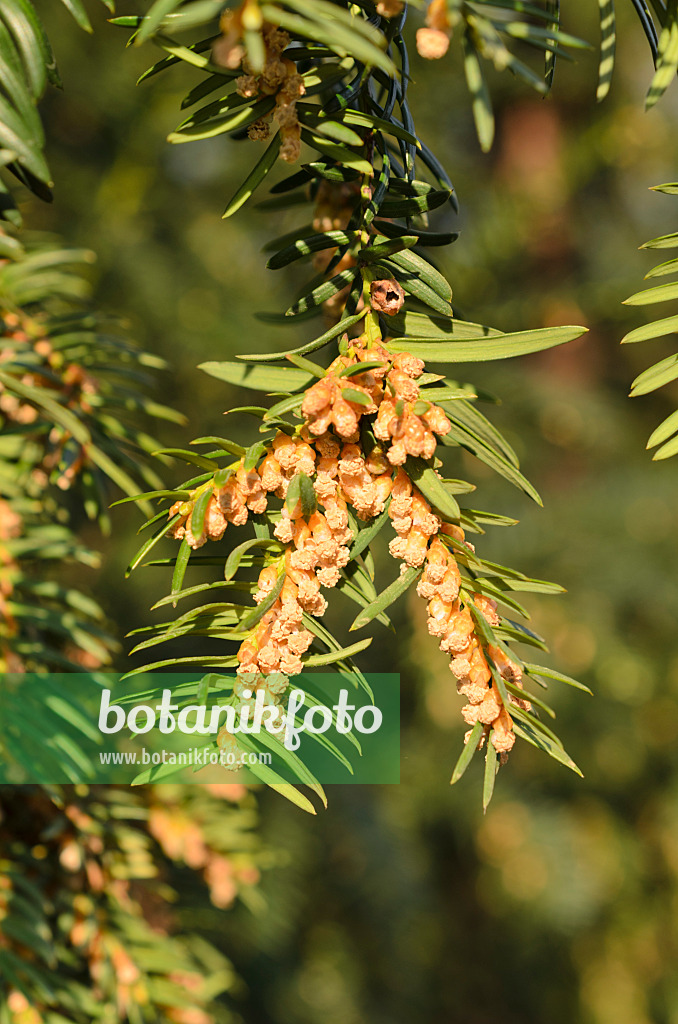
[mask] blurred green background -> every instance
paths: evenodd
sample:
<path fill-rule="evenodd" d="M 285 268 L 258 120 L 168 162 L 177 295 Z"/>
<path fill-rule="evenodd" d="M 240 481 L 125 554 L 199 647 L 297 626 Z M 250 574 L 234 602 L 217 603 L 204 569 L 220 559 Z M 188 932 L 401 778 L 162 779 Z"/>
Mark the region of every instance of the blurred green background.
<path fill-rule="evenodd" d="M 644 449 L 647 436 L 678 401 L 678 387 L 630 402 L 625 396 L 636 373 L 672 350 L 672 338 L 619 349 L 619 338 L 642 321 L 642 313 L 620 305 L 657 261 L 637 248 L 643 241 L 678 226 L 678 198 L 648 192 L 649 186 L 678 178 L 678 88 L 674 85 L 652 113 L 642 113 L 652 62 L 631 7 L 619 12 L 618 64 L 609 98 L 595 106 L 596 54 L 557 67 L 553 96 L 544 102 L 505 74 L 492 78 L 499 130 L 493 153 L 483 156 L 475 139 L 456 40 L 450 57 L 431 65 L 414 57 L 411 97 L 418 128 L 450 172 L 461 202 L 460 238 L 441 258 L 462 315 L 508 331 L 559 323 L 586 323 L 591 331 L 583 340 L 540 356 L 469 368 L 468 378 L 504 400 L 489 413 L 514 444 L 546 507 L 541 510 L 470 457 L 463 468 L 478 485 L 476 505 L 519 518 L 520 526 L 478 539 L 483 554 L 568 587 L 565 597 L 528 600 L 535 628 L 550 639 L 553 665 L 589 684 L 595 697 L 556 686 L 551 693 L 564 743 L 585 774 L 583 781 L 526 746 L 514 750 L 485 818 L 480 810 L 480 762 L 454 790 L 447 785 L 464 733 L 454 681 L 426 629 L 424 604 L 412 594 L 397 613 L 397 640 L 382 632 L 361 659 L 364 669 L 401 672 L 403 783 L 392 787 L 330 787 L 330 810 L 312 820 L 268 791 L 260 792 L 264 839 L 282 851 L 282 864 L 264 876 L 265 910 L 240 908 L 190 920 L 231 957 L 244 982 L 236 1005 L 247 1024 L 448 1024 L 678 1024 L 678 643 L 678 463 L 653 464 Z M 194 370 L 199 361 L 288 344 L 293 328 L 270 327 L 252 317 L 256 309 L 281 310 L 302 279 L 297 271 L 266 272 L 262 244 L 298 223 L 300 213 L 270 214 L 249 207 L 225 223 L 220 213 L 255 155 L 252 145 L 221 139 L 172 148 L 163 140 L 181 118 L 180 99 L 197 79 L 182 67 L 135 88 L 135 77 L 157 57 L 152 47 L 125 50 L 125 35 L 93 9 L 95 36 L 81 34 L 57 4 L 41 4 L 66 88 L 44 100 L 50 162 L 57 185 L 52 207 L 25 198 L 26 224 L 96 250 L 95 283 L 98 305 L 129 320 L 133 337 L 171 363 L 158 390 L 190 420 L 186 430 L 167 426 L 166 443 L 221 431 L 223 411 L 247 398 Z M 116 511 L 101 573 L 89 582 L 122 635 L 152 620 L 149 607 L 168 587 L 161 570 L 147 569 L 124 582 L 124 568 L 135 548 L 136 512 Z M 564 30 L 597 40 L 597 8 L 579 3 L 565 9 Z M 394 572 L 384 551 L 377 565 L 386 581 Z M 333 611 L 339 624 L 352 610 L 341 605 Z"/>

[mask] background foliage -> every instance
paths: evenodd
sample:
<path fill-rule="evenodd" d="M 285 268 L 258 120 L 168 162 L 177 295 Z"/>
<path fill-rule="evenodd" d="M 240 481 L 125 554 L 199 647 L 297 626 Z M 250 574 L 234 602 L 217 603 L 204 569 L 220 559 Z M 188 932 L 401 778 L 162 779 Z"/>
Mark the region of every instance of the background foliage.
<path fill-rule="evenodd" d="M 0 308 L 2 340 L 0 378 L 0 650 L 3 777 L 19 783 L 36 767 L 58 762 L 72 778 L 88 767 L 81 743 L 90 726 L 60 691 L 49 671 L 106 668 L 120 649 L 113 628 L 89 591 L 93 570 L 101 564 L 95 544 L 112 530 L 107 507 L 113 497 L 160 483 L 147 457 L 159 444 L 145 430 L 156 420 L 182 421 L 182 417 L 149 396 L 164 361 L 132 345 L 117 321 L 92 311 L 86 269 L 95 258 L 91 250 L 66 249 L 51 239 L 0 231 Z M 256 807 L 245 787 L 219 784 L 186 790 L 75 786 L 12 786 L 0 786 L 0 1019 L 5 1022 L 158 1020 L 197 1021 L 234 1019 L 220 996 L 237 985 L 231 964 L 189 922 L 249 897 L 266 857 L 255 835 Z M 42 154 L 43 132 L 32 103 L 56 75 L 48 45 L 30 4 L 0 6 L 0 70 L 5 91 L 16 103 L 14 114 L 2 98 L 3 164 L 43 200 L 49 200 L 49 174 Z M 2 190 L 2 217 L 17 229 L 23 222 L 10 190 Z M 172 882 L 184 870 L 192 877 L 190 916 Z M 12 686 L 37 680 L 17 712 L 12 709 Z"/>
<path fill-rule="evenodd" d="M 512 1021 L 672 1022 L 678 1018 L 678 996 L 673 975 L 678 861 L 678 659 L 671 639 L 677 610 L 675 472 L 671 461 L 652 466 L 640 443 L 673 408 L 670 389 L 627 403 L 628 383 L 649 364 L 644 345 L 617 347 L 621 337 L 646 319 L 619 305 L 656 261 L 636 247 L 667 230 L 676 200 L 646 190 L 677 175 L 675 85 L 649 114 L 642 112 L 648 80 L 646 46 L 632 12 L 619 11 L 618 69 L 607 102 L 593 109 L 598 60 L 582 55 L 575 66 L 561 65 L 550 100 L 531 97 L 505 74 L 494 91 L 497 137 L 490 157 L 479 154 L 459 63 L 414 66 L 420 94 L 411 96 L 422 135 L 435 136 L 462 200 L 461 235 L 444 268 L 474 317 L 508 329 L 578 321 L 595 329 L 565 350 L 476 371 L 476 382 L 501 392 L 510 414 L 503 423 L 548 511 L 534 509 L 506 484 L 484 482 L 492 507 L 521 519 L 522 527 L 497 537 L 503 559 L 570 589 L 558 602 L 530 599 L 536 627 L 552 636 L 559 667 L 580 677 L 596 692 L 593 700 L 561 691 L 554 699 L 571 754 L 586 774 L 584 783 L 528 750 L 516 751 L 484 821 L 478 825 L 477 776 L 459 793 L 443 781 L 462 728 L 443 656 L 432 650 L 416 600 L 401 610 L 391 667 L 401 670 L 407 720 L 401 788 L 335 790 L 328 812 L 311 822 L 266 794 L 262 799 L 264 833 L 289 850 L 289 865 L 264 879 L 267 912 L 200 921 L 207 935 L 229 953 L 245 982 L 239 1007 L 247 1021 L 441 1021 L 462 1014 L 474 1024 L 499 1017 Z M 101 23 L 92 39 L 74 33 L 64 11 L 45 10 L 67 91 L 45 99 L 58 204 L 30 206 L 30 223 L 60 234 L 72 245 L 98 246 L 97 291 L 104 307 L 129 314 L 145 347 L 166 357 L 178 370 L 164 391 L 189 416 L 196 434 L 215 432 L 226 398 L 223 387 L 192 370 L 199 360 L 230 357 L 246 343 L 267 351 L 269 331 L 248 314 L 264 301 L 281 309 L 288 289 L 273 274 L 262 283 L 260 246 L 268 236 L 266 217 L 252 210 L 223 225 L 217 214 L 252 157 L 224 141 L 198 143 L 200 157 L 166 146 L 162 137 L 175 127 L 184 84 L 130 87 L 133 63 L 146 67 L 145 55 L 121 53 L 119 32 Z M 117 513 L 96 596 L 124 628 L 144 620 L 158 584 L 118 582 L 134 541 L 135 515 Z M 589 39 L 596 32 L 597 10 L 581 5 L 566 14 L 565 30 Z M 651 342 L 658 358 L 671 353 L 671 339 Z"/>

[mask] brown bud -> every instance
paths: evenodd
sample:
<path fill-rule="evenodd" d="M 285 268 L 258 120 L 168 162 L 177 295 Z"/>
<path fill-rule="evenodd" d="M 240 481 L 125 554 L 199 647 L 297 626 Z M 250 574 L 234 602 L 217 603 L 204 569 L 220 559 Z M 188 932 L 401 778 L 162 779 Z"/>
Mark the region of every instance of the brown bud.
<path fill-rule="evenodd" d="M 266 141 L 270 136 L 270 125 L 262 118 L 260 118 L 250 124 L 247 130 L 249 139 L 253 141 Z"/>
<path fill-rule="evenodd" d="M 381 16 L 387 18 L 392 18 L 399 15 L 402 11 L 404 5 L 402 0 L 380 0 L 377 4 L 377 13 Z"/>
<path fill-rule="evenodd" d="M 372 282 L 370 288 L 371 308 L 390 316 L 395 315 L 403 306 L 405 299 L 404 291 L 398 282 L 393 279 L 385 279 Z"/>
<path fill-rule="evenodd" d="M 430 60 L 434 60 L 442 58 L 448 51 L 450 42 L 449 35 L 445 32 L 435 28 L 425 28 L 418 29 L 416 36 L 416 46 L 419 53 L 423 58 Z"/>

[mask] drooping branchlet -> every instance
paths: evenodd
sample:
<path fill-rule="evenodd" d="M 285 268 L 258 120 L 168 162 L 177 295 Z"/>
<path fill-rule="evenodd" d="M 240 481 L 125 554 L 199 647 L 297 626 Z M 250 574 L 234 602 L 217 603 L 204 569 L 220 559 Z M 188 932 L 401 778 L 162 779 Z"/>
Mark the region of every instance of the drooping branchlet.
<path fill-rule="evenodd" d="M 499 647 L 488 647 L 477 631 L 473 611 L 481 612 L 491 626 L 499 623 L 495 603 L 479 593 L 466 594 L 454 549 L 474 553 L 460 525 L 444 521 L 411 479 L 407 462 L 409 456 L 433 460 L 438 438 L 449 431 L 451 424 L 443 409 L 426 400 L 418 382 L 424 371 L 423 361 L 407 353 L 392 354 L 384 344 L 364 336 L 349 342 L 320 378 L 307 389 L 300 406 L 303 424 L 291 434 L 279 429 L 256 466 L 245 471 L 243 459 L 209 499 L 201 535 L 195 538 L 191 524 L 196 498 L 174 504 L 169 513 L 182 515 L 172 534 L 197 548 L 209 539 L 220 540 L 228 524 L 243 525 L 250 516 L 270 512 L 271 497 L 284 503 L 274 519 L 273 537 L 282 547 L 259 572 L 255 603 L 273 600 L 238 649 L 238 674 L 265 678 L 277 673 L 286 678 L 300 673 L 314 636 L 304 623 L 304 616 L 323 616 L 328 602 L 321 590 L 336 587 L 349 560 L 353 535 L 349 525 L 349 507 L 360 521 L 370 521 L 386 509 L 395 534 L 388 547 L 393 557 L 410 567 L 422 569 L 416 591 L 427 603 L 427 628 L 447 656 L 460 693 L 468 701 L 461 714 L 467 724 L 480 723 L 498 753 L 507 754 L 515 739 L 509 705 L 530 707 L 518 697 L 510 696 L 506 707 L 493 676 L 493 669 L 513 686 L 521 686 L 521 668 Z M 309 479 L 317 508 L 309 512 L 300 498 L 290 500 L 290 485 L 300 474 Z M 367 423 L 373 434 L 361 431 Z"/>

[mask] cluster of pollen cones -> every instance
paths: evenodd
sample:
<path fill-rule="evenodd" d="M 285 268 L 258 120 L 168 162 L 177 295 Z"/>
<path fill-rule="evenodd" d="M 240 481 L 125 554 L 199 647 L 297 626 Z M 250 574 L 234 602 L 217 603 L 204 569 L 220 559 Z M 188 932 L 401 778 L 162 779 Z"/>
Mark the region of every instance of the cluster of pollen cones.
<path fill-rule="evenodd" d="M 483 724 L 482 744 L 488 735 L 497 752 L 506 755 L 515 741 L 512 718 L 499 693 L 493 671 L 515 687 L 521 687 L 521 668 L 499 647 L 488 648 L 478 635 L 473 614 L 481 613 L 491 626 L 499 623 L 495 602 L 480 594 L 461 595 L 462 578 L 453 550 L 473 550 L 460 526 L 442 521 L 406 472 L 409 455 L 432 459 L 437 445 L 436 435 L 444 435 L 452 426 L 442 409 L 422 399 L 417 381 L 425 369 L 422 361 L 406 353 L 396 355 L 363 337 L 349 343 L 348 351 L 334 360 L 323 377 L 306 390 L 301 406 L 303 424 L 292 433 L 278 432 L 257 467 L 246 468 L 241 459 L 223 486 L 213 489 L 199 536 L 192 531 L 193 500 L 175 502 L 169 514 L 178 517 L 171 534 L 195 547 L 222 537 L 228 525 L 243 525 L 251 514 L 266 513 L 272 495 L 284 503 L 275 520 L 274 535 L 282 548 L 260 572 L 255 602 L 269 602 L 264 615 L 239 646 L 239 677 L 254 680 L 249 691 L 251 702 L 269 677 L 286 678 L 300 673 L 313 636 L 303 620 L 324 615 L 328 602 L 320 590 L 336 587 L 349 560 L 353 535 L 349 525 L 348 508 L 362 521 L 371 521 L 387 508 L 395 534 L 389 552 L 402 563 L 401 572 L 412 566 L 422 570 L 416 592 L 428 602 L 428 630 L 448 656 L 459 690 L 469 701 L 461 712 L 468 725 Z M 305 476 L 315 507 L 311 510 L 300 496 L 293 505 L 288 492 L 293 479 Z M 266 688 L 268 703 L 279 704 L 286 684 Z M 366 451 L 362 422 L 371 427 L 371 449 Z M 530 705 L 513 695 L 508 700 L 526 709 Z"/>

